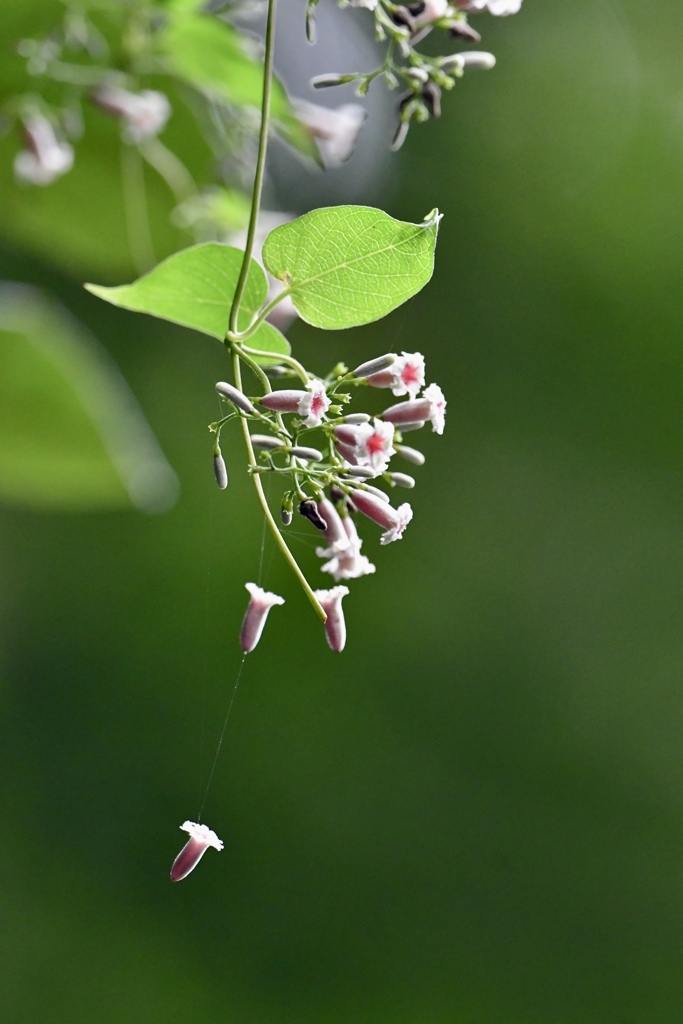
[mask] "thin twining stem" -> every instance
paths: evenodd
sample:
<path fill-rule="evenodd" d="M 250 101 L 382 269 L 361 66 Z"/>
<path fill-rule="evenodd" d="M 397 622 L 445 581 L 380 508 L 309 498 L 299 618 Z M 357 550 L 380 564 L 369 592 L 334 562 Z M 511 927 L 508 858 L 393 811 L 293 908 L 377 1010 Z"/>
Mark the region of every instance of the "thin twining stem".
<path fill-rule="evenodd" d="M 250 266 L 259 211 L 265 168 L 270 116 L 270 107 L 273 73 L 274 36 L 276 0 L 269 0 L 266 26 L 263 93 L 257 159 L 252 196 L 251 211 L 243 260 L 230 314 L 228 337 L 237 337 L 239 332 L 238 323 L 239 310 L 246 286 Z"/>
<path fill-rule="evenodd" d="M 297 577 L 309 600 L 322 621 L 325 622 L 327 616 L 286 543 L 274 519 L 267 502 L 259 474 L 255 455 L 249 432 L 248 422 L 246 418 L 240 417 L 250 467 L 252 471 L 252 477 L 266 521 L 283 555 Z M 234 378 L 236 387 L 242 391 L 240 357 L 237 351 L 233 351 L 232 358 Z"/>

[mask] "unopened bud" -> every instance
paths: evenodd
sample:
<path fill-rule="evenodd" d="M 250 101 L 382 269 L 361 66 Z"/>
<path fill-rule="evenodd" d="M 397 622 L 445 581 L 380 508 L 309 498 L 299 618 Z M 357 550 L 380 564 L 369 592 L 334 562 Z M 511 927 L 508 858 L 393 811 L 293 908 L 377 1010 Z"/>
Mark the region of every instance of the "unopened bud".
<path fill-rule="evenodd" d="M 361 378 L 369 377 L 373 374 L 386 369 L 392 365 L 396 360 L 396 354 L 389 353 L 384 355 L 360 364 L 353 372 L 356 377 Z"/>
<path fill-rule="evenodd" d="M 396 453 L 407 461 L 419 466 L 424 465 L 425 461 L 425 457 L 423 453 L 413 448 L 402 445 L 396 444 L 394 445 Z"/>
<path fill-rule="evenodd" d="M 264 368 L 267 375 L 273 378 L 282 378 L 293 375 L 291 370 L 287 367 L 280 364 L 276 364 L 272 365 L 269 365 Z"/>
<path fill-rule="evenodd" d="M 300 503 L 298 508 L 299 512 L 303 517 L 308 519 L 316 528 L 322 531 L 326 530 L 327 525 L 325 521 L 320 515 L 318 511 L 317 504 L 314 499 L 309 498 L 304 500 Z"/>
<path fill-rule="evenodd" d="M 364 491 L 368 492 L 372 494 L 376 497 L 388 503 L 390 502 L 390 497 L 385 492 L 378 488 L 366 483 L 363 486 Z"/>
<path fill-rule="evenodd" d="M 430 114 L 433 118 L 437 118 L 441 116 L 441 91 L 437 85 L 433 82 L 429 82 L 422 88 L 422 98 Z"/>
<path fill-rule="evenodd" d="M 321 461 L 324 457 L 320 451 L 314 448 L 301 446 L 291 447 L 290 454 L 295 457 L 312 461 Z"/>
<path fill-rule="evenodd" d="M 227 488 L 228 484 L 228 475 L 226 466 L 220 451 L 214 454 L 213 462 L 215 479 L 219 489 L 223 490 Z"/>
<path fill-rule="evenodd" d="M 239 409 L 248 415 L 255 415 L 255 408 L 248 398 L 240 391 L 229 383 L 223 382 L 218 382 L 215 387 L 217 392 L 221 398 L 231 402 Z"/>
<path fill-rule="evenodd" d="M 283 525 L 287 526 L 291 525 L 293 514 L 293 492 L 289 491 L 283 496 L 281 508 L 281 518 Z"/>
<path fill-rule="evenodd" d="M 345 477 L 365 480 L 374 478 L 376 474 L 374 470 L 369 467 L 359 466 L 350 466 L 345 471 Z"/>
<path fill-rule="evenodd" d="M 481 35 L 462 18 L 452 22 L 448 26 L 448 30 L 452 36 L 462 38 L 471 42 L 481 42 Z"/>
<path fill-rule="evenodd" d="M 254 434 L 250 437 L 253 448 L 266 451 L 286 447 L 285 442 L 275 437 L 266 435 Z"/>
<path fill-rule="evenodd" d="M 356 425 L 370 422 L 371 418 L 368 414 L 362 413 L 348 414 L 344 418 L 344 423 L 354 425 Z"/>
<path fill-rule="evenodd" d="M 496 65 L 496 59 L 494 55 L 488 52 L 480 51 L 471 51 L 461 54 L 465 68 L 470 68 L 476 70 L 490 70 Z"/>
<path fill-rule="evenodd" d="M 349 75 L 329 73 L 316 76 L 310 80 L 311 87 L 318 89 L 337 86 L 352 81 L 355 76 Z"/>
<path fill-rule="evenodd" d="M 283 507 L 281 510 L 281 520 L 284 526 L 290 526 L 293 518 L 293 514 L 291 510 Z"/>
<path fill-rule="evenodd" d="M 422 84 L 426 83 L 429 79 L 429 75 L 423 68 L 414 67 L 405 71 L 405 76 Z"/>
<path fill-rule="evenodd" d="M 317 29 L 315 16 L 313 10 L 309 8 L 306 13 L 306 29 L 307 41 L 312 44 L 315 44 L 317 37 Z"/>
<path fill-rule="evenodd" d="M 438 63 L 444 73 L 451 73 L 455 71 L 462 71 L 464 68 L 463 54 L 457 53 L 442 58 Z"/>
<path fill-rule="evenodd" d="M 412 476 L 398 472 L 392 472 L 388 474 L 389 478 L 394 485 L 410 489 L 414 488 L 416 481 Z"/>
<path fill-rule="evenodd" d="M 409 123 L 406 121 L 401 121 L 397 127 L 390 147 L 393 152 L 397 152 L 403 145 L 406 139 L 409 129 Z"/>

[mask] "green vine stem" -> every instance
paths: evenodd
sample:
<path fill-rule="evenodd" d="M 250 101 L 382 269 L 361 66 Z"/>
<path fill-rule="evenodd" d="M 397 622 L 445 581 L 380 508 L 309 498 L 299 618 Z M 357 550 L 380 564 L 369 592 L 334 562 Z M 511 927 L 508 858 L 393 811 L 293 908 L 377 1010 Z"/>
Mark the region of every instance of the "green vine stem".
<path fill-rule="evenodd" d="M 249 273 L 259 210 L 264 175 L 269 127 L 273 69 L 275 12 L 276 0 L 269 0 L 265 44 L 263 92 L 258 150 L 250 217 L 243 261 L 230 313 L 229 326 L 226 336 L 226 346 L 231 350 L 234 380 L 237 388 L 242 391 L 241 358 L 254 369 L 262 380 L 265 376 L 252 357 L 261 353 L 242 349 L 238 321 L 240 307 Z M 293 571 L 317 614 L 324 624 L 327 616 L 284 539 L 268 505 L 260 477 L 247 421 L 244 417 L 240 417 L 251 474 L 266 521 L 283 555 Z M 266 390 L 270 390 L 270 385 L 266 382 Z M 271 357 L 273 353 L 263 353 Z"/>
<path fill-rule="evenodd" d="M 269 508 L 260 477 L 257 471 L 258 467 L 249 432 L 248 422 L 244 417 L 240 417 L 247 451 L 249 464 L 252 471 L 252 477 L 262 509 L 269 527 L 284 556 L 300 583 L 313 607 L 324 624 L 327 616 L 286 543 Z M 236 388 L 242 390 L 240 358 L 238 351 L 233 351 L 232 356 L 233 370 Z"/>

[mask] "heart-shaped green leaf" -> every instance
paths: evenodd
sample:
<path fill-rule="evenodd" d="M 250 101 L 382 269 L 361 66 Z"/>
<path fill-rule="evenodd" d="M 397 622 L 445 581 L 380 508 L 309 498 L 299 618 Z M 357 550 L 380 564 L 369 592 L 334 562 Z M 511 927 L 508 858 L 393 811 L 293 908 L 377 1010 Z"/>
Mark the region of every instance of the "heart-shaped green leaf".
<path fill-rule="evenodd" d="M 180 251 L 162 262 L 150 272 L 129 285 L 110 287 L 89 284 L 85 287 L 95 295 L 117 306 L 148 314 L 192 328 L 222 341 L 227 331 L 230 311 L 244 255 L 240 250 L 217 243 L 205 243 Z M 245 330 L 265 302 L 268 289 L 265 273 L 258 263 L 252 259 L 238 319 L 239 330 Z M 248 343 L 256 349 L 273 352 L 274 356 L 290 353 L 289 343 L 271 324 L 263 323 Z M 262 363 L 277 361 L 261 358 Z"/>
<path fill-rule="evenodd" d="M 396 220 L 379 209 L 355 206 L 340 206 L 315 210 L 274 230 L 267 236 L 263 249 L 264 264 L 271 275 L 283 281 L 301 317 L 312 325 L 327 329 L 348 328 L 380 319 L 422 288 L 432 276 L 436 240 L 440 215 L 434 210 L 422 224 L 412 224 Z"/>

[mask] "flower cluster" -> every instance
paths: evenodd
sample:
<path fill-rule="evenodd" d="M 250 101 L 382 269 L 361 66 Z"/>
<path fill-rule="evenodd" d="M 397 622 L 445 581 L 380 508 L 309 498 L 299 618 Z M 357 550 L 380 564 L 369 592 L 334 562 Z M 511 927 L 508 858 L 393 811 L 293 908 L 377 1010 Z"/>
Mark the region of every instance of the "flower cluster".
<path fill-rule="evenodd" d="M 440 116 L 442 91 L 452 89 L 458 79 L 468 70 L 489 70 L 495 66 L 495 57 L 490 52 L 470 50 L 437 57 L 423 55 L 416 50 L 416 45 L 435 28 L 445 31 L 451 36 L 465 43 L 479 43 L 482 36 L 469 24 L 467 15 L 485 11 L 496 16 L 515 15 L 521 8 L 522 0 L 415 0 L 409 3 L 397 4 L 388 0 L 346 0 L 346 6 L 366 8 L 374 13 L 376 39 L 389 42 L 384 64 L 369 73 L 359 72 L 320 75 L 312 80 L 312 85 L 318 89 L 356 81 L 359 95 L 365 95 L 372 81 L 382 76 L 392 90 L 403 82 L 405 89 L 398 102 L 399 118 L 392 145 L 395 151 L 403 145 L 412 121 L 420 122 Z M 309 0 L 309 22 L 317 1 Z"/>
<path fill-rule="evenodd" d="M 364 363 L 350 372 L 340 365 L 325 378 L 313 377 L 297 364 L 297 371 L 306 387 L 269 390 L 261 396 L 248 396 L 227 382 L 218 382 L 216 391 L 229 408 L 224 418 L 209 426 L 214 435 L 214 468 L 219 488 L 227 487 L 227 472 L 220 448 L 220 434 L 226 423 L 239 416 L 253 422 L 259 430 L 249 434 L 249 446 L 254 454 L 252 474 L 274 474 L 288 483 L 281 503 L 281 520 L 285 527 L 292 523 L 294 508 L 320 532 L 322 541 L 315 554 L 323 560 L 322 571 L 330 575 L 336 584 L 376 572 L 375 567 L 363 552 L 355 518 L 358 513 L 382 527 L 380 542 L 383 546 L 401 539 L 414 514 L 408 501 L 393 505 L 388 494 L 376 485 L 380 482 L 389 488 L 414 488 L 414 477 L 389 468 L 394 456 L 418 466 L 425 462 L 421 452 L 403 443 L 403 434 L 430 423 L 435 433 L 444 433 L 446 400 L 439 385 L 432 383 L 425 387 L 425 363 L 421 353 L 390 353 Z M 284 600 L 251 583 L 246 585 L 251 597 L 242 628 L 241 645 L 245 653 L 253 651 L 260 638 L 269 609 Z M 327 640 L 334 651 L 342 651 L 346 637 L 341 601 L 349 592 L 344 584 L 313 592 L 328 618 L 325 624 Z M 364 412 L 345 412 L 345 407 L 352 399 L 351 390 L 369 388 L 390 390 L 394 397 L 403 399 L 374 416 Z M 269 368 L 273 377 L 291 372 L 287 367 Z"/>

